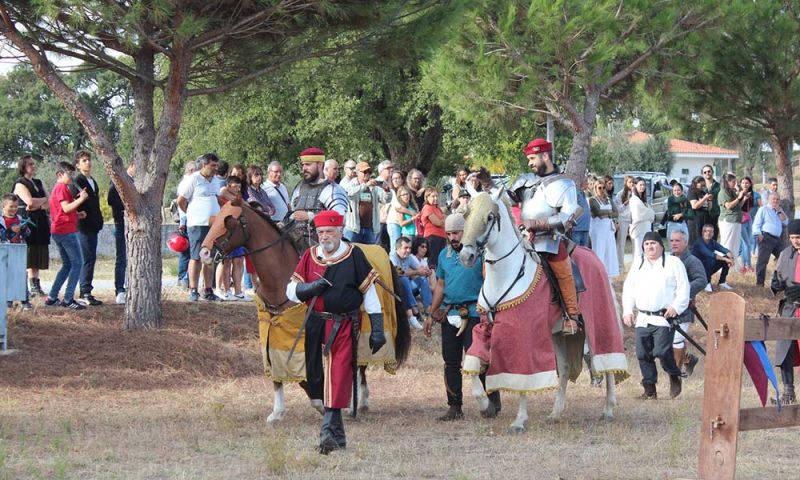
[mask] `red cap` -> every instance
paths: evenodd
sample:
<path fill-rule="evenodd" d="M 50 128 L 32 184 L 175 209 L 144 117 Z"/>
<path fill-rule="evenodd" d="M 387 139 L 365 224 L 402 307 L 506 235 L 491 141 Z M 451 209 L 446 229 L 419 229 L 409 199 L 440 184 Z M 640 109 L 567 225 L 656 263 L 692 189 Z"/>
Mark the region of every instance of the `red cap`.
<path fill-rule="evenodd" d="M 301 152 L 299 157 L 301 162 L 325 162 L 325 156 L 324 152 L 321 148 L 315 147 L 307 148 Z"/>
<path fill-rule="evenodd" d="M 546 140 L 537 138 L 529 142 L 524 150 L 524 155 L 540 154 L 538 153 L 552 152 L 552 144 Z"/>
<path fill-rule="evenodd" d="M 325 210 L 315 215 L 313 221 L 315 228 L 326 227 L 342 227 L 344 224 L 344 217 L 336 211 L 332 210 Z"/>

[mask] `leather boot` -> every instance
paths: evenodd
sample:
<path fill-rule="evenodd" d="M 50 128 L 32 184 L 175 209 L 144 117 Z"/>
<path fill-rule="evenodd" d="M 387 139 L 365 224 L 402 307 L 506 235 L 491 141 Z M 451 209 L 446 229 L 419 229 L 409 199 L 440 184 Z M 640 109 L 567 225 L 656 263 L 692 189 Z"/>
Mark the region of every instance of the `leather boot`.
<path fill-rule="evenodd" d="M 572 275 L 572 268 L 569 258 L 561 260 L 550 260 L 549 264 L 558 284 L 559 289 L 566 308 L 567 317 L 563 319 L 563 325 L 561 328 L 561 334 L 570 335 L 577 333 L 580 329 L 579 318 L 579 313 L 576 288 L 574 279 Z"/>
<path fill-rule="evenodd" d="M 346 448 L 346 439 L 343 421 L 342 416 L 341 409 L 334 409 L 332 419 L 331 430 L 334 438 L 339 449 L 343 449 Z"/>
<path fill-rule="evenodd" d="M 461 407 L 459 406 L 451 405 L 445 414 L 437 418 L 438 421 L 449 421 L 460 420 L 464 418 L 464 415 Z"/>
<path fill-rule="evenodd" d="M 794 385 L 794 367 L 791 365 L 784 365 L 788 362 L 785 361 L 780 367 L 783 386 L 783 393 L 781 397 L 781 402 L 785 404 L 792 404 L 796 403 L 796 399 Z"/>
<path fill-rule="evenodd" d="M 29 287 L 31 297 L 38 296 L 43 296 L 47 294 L 42 290 L 40 280 L 39 278 L 31 278 L 29 284 L 30 282 L 30 289 Z"/>
<path fill-rule="evenodd" d="M 682 371 L 685 358 L 685 354 L 686 350 L 685 348 L 677 348 L 673 347 L 673 355 L 675 360 L 676 366 Z"/>
<path fill-rule="evenodd" d="M 333 433 L 334 411 L 333 409 L 325 408 L 325 411 L 323 415 L 323 422 L 320 433 L 320 441 L 318 446 L 318 450 L 320 454 L 326 455 L 339 448 Z"/>
<path fill-rule="evenodd" d="M 686 353 L 685 357 L 685 376 L 687 377 L 691 376 L 693 372 L 695 367 L 699 361 L 698 357 L 690 353 Z"/>
<path fill-rule="evenodd" d="M 670 398 L 674 399 L 679 396 L 682 390 L 682 380 L 680 375 L 670 375 Z"/>
<path fill-rule="evenodd" d="M 645 383 L 643 381 L 642 385 L 644 389 L 644 393 L 638 398 L 645 400 L 657 400 L 657 392 L 655 384 Z"/>
<path fill-rule="evenodd" d="M 784 384 L 783 387 L 784 390 L 781 399 L 782 403 L 787 405 L 789 404 L 793 404 L 797 403 L 794 386 L 793 384 Z"/>

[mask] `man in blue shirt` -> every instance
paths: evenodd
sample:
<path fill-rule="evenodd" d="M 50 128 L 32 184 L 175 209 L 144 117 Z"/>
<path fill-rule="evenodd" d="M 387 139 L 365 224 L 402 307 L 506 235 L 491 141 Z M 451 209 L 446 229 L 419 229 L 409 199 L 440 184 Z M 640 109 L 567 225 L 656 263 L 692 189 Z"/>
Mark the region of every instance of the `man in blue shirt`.
<path fill-rule="evenodd" d="M 779 197 L 776 192 L 770 194 L 768 199 L 767 206 L 761 208 L 756 214 L 753 220 L 753 234 L 756 238 L 758 243 L 758 252 L 756 270 L 756 282 L 757 286 L 763 287 L 765 282 L 766 268 L 771 254 L 777 259 L 784 247 L 781 239 L 781 235 L 784 227 L 788 224 L 788 218 L 779 205 Z"/>
<path fill-rule="evenodd" d="M 732 290 L 731 286 L 727 284 L 726 279 L 729 269 L 733 264 L 733 254 L 727 249 L 713 239 L 715 231 L 714 225 L 710 224 L 705 224 L 702 230 L 702 238 L 698 239 L 692 247 L 691 254 L 698 258 L 703 264 L 706 274 L 709 283 L 705 286 L 705 291 L 712 292 L 711 279 L 713 274 L 721 270 L 719 281 L 719 287 L 726 290 Z"/>
<path fill-rule="evenodd" d="M 436 269 L 437 284 L 433 293 L 432 312 L 430 317 L 426 318 L 424 328 L 426 336 L 431 337 L 432 322 L 436 321 L 442 324 L 442 354 L 445 365 L 444 372 L 449 410 L 437 420 L 444 421 L 463 419 L 462 403 L 463 405 L 461 366 L 463 354 L 472 344 L 472 329 L 480 322 L 476 307 L 478 298 L 483 282 L 483 258 L 479 258 L 471 268 L 463 267 L 458 257 L 462 246 L 461 242 L 465 221 L 461 214 L 450 214 L 445 221 L 445 232 L 449 243 L 448 247 L 440 252 Z M 499 392 L 494 392 L 488 395 L 498 413 L 501 407 Z M 466 322 L 466 330 L 458 334 L 462 321 Z M 482 374 L 481 381 L 485 380 Z"/>
<path fill-rule="evenodd" d="M 583 209 L 582 215 L 576 219 L 576 222 L 570 233 L 571 240 L 580 246 L 589 247 L 589 234 L 591 218 L 589 205 L 586 196 L 586 190 L 588 186 L 587 178 L 584 176 L 579 189 L 577 189 L 577 202 Z"/>

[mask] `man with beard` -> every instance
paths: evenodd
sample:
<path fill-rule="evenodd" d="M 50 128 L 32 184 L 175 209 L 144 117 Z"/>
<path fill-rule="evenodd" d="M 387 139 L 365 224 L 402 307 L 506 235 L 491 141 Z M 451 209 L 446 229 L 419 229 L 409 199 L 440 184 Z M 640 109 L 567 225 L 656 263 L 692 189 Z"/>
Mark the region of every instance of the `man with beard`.
<path fill-rule="evenodd" d="M 579 329 L 579 313 L 576 287 L 571 265 L 563 235 L 575 226 L 577 219 L 583 212 L 583 208 L 578 204 L 576 186 L 570 177 L 560 173 L 552 158 L 552 144 L 545 139 L 534 139 L 523 149 L 533 173 L 521 175 L 515 182 L 511 189 L 521 205 L 521 221 L 530 234 L 534 248 L 539 255 L 547 261 L 555 279 L 563 301 L 566 315 L 553 331 L 565 334 L 575 334 Z"/>
<path fill-rule="evenodd" d="M 781 291 L 785 291 L 785 297 L 779 305 L 780 317 L 800 317 L 800 269 L 798 269 L 798 258 L 800 254 L 800 220 L 794 219 L 788 224 L 788 234 L 790 245 L 781 252 L 772 278 L 771 287 L 773 294 Z M 783 386 L 782 403 L 790 404 L 796 402 L 794 383 L 794 368 L 797 364 L 798 354 L 798 342 L 794 339 L 789 340 L 780 340 L 776 342 L 774 363 L 780 367 Z"/>
<path fill-rule="evenodd" d="M 460 214 L 451 214 L 445 220 L 445 229 L 449 246 L 439 254 L 436 271 L 437 283 L 434 290 L 430 316 L 425 318 L 424 331 L 426 336 L 431 337 L 433 320 L 442 324 L 442 355 L 445 365 L 444 370 L 445 384 L 449 408 L 446 413 L 438 418 L 439 421 L 451 421 L 463 419 L 464 415 L 462 409 L 463 404 L 461 367 L 463 355 L 472 344 L 472 330 L 480 321 L 477 309 L 478 296 L 483 284 L 483 257 L 479 258 L 471 268 L 464 267 L 458 258 L 461 248 L 465 218 Z M 489 399 L 494 405 L 496 412 L 500 412 L 501 406 L 499 391 L 489 394 Z M 462 334 L 458 334 L 462 321 L 467 321 L 466 328 Z M 485 377 L 481 374 L 482 383 Z"/>
<path fill-rule="evenodd" d="M 411 190 L 418 208 L 421 209 L 425 204 L 425 189 L 424 184 L 425 178 L 422 172 L 417 169 L 411 169 L 408 174 L 407 179 L 407 187 Z"/>
<path fill-rule="evenodd" d="M 359 316 L 362 302 L 370 320 L 371 332 L 368 343 L 374 354 L 386 343 L 380 302 L 373 283 L 378 275 L 359 248 L 342 240 L 344 219 L 337 211 L 322 211 L 313 218 L 320 244 L 310 248 L 303 255 L 286 289 L 287 298 L 295 302 L 305 302 L 311 310 L 305 333 L 305 349 L 307 389 L 310 399 L 320 401 L 324 397 L 324 415 L 320 435 L 319 452 L 323 454 L 346 447 L 346 441 L 341 410 L 349 405 L 354 371 L 354 345 L 359 327 Z M 328 378 L 323 370 L 323 360 Z"/>
<path fill-rule="evenodd" d="M 301 168 L 303 179 L 293 191 L 290 203 L 292 210 L 290 218 L 298 224 L 292 229 L 300 234 L 296 238 L 302 250 L 306 250 L 312 244 L 317 242 L 315 232 L 311 227 L 315 214 L 324 210 L 334 210 L 343 216 L 347 213 L 348 203 L 347 193 L 337 183 L 332 183 L 321 175 L 322 165 L 325 160 L 324 150 L 316 147 L 311 147 L 302 151 L 300 155 Z"/>

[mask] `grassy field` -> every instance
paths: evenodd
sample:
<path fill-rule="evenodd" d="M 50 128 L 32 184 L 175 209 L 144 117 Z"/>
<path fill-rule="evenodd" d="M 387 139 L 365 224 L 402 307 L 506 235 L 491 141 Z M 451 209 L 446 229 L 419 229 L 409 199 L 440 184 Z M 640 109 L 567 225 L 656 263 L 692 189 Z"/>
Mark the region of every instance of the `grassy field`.
<path fill-rule="evenodd" d="M 274 428 L 263 422 L 272 404 L 272 383 L 261 375 L 254 305 L 186 303 L 184 292 L 173 289 L 165 293 L 165 327 L 160 331 L 121 332 L 121 306 L 105 305 L 77 315 L 37 305 L 35 312 L 10 312 L 10 345 L 20 353 L 0 358 L 0 479 L 46 479 L 345 478 L 349 479 L 406 478 L 480 479 L 487 478 L 594 479 L 695 478 L 700 429 L 699 418 L 703 384 L 702 362 L 677 400 L 668 400 L 668 381 L 662 372 L 659 387 L 663 400 L 639 402 L 640 376 L 633 352 L 632 330 L 625 330 L 631 378 L 618 387 L 619 404 L 613 424 L 600 421 L 603 392 L 591 386 L 585 374 L 570 388 L 566 419 L 553 425 L 543 421 L 552 406 L 553 393 L 534 396 L 529 403 L 529 431 L 516 437 L 505 433 L 516 412 L 517 399 L 505 394 L 499 419 L 481 419 L 471 398 L 465 398 L 466 421 L 444 424 L 434 421 L 446 408 L 438 335 L 429 340 L 416 333 L 411 359 L 394 377 L 376 369 L 369 372 L 372 411 L 355 421 L 347 419 L 348 449 L 323 458 L 314 451 L 320 420 L 296 385 L 287 387 L 288 413 L 285 422 Z M 796 429 L 742 433 L 739 441 L 738 474 L 740 478 L 796 478 Z M 748 299 L 748 313 L 774 313 L 776 302 L 752 286 L 754 277 L 733 274 L 729 282 Z M 746 378 L 742 406 L 757 406 L 757 396 Z M 707 310 L 712 295 L 703 293 L 697 298 L 701 310 Z M 704 344 L 706 338 L 698 324 L 692 330 Z"/>

